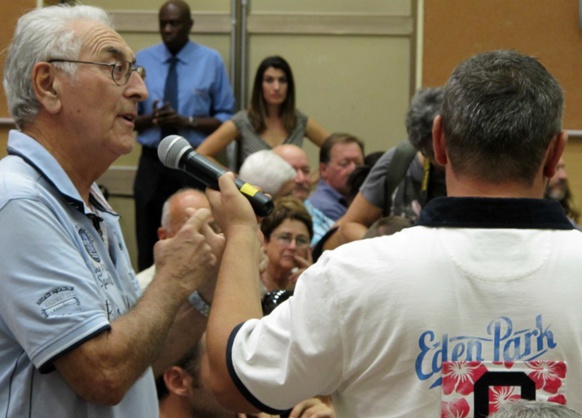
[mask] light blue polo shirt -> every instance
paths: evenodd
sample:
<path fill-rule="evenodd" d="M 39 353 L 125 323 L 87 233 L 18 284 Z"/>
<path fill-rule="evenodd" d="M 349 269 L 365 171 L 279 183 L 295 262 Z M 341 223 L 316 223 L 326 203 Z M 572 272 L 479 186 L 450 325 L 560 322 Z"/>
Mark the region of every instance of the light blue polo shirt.
<path fill-rule="evenodd" d="M 86 206 L 69 178 L 54 158 L 38 142 L 18 131 L 10 131 L 8 145 L 9 155 L 0 161 L 0 277 L 0 416 L 16 417 L 158 417 L 158 407 L 152 370 L 148 369 L 117 406 L 101 406 L 87 402 L 75 394 L 54 368 L 54 360 L 91 338 L 109 329 L 111 321 L 129 311 L 139 298 L 140 292 L 122 235 L 117 215 L 104 199 L 95 183 L 92 188 L 90 200 L 94 211 Z"/>

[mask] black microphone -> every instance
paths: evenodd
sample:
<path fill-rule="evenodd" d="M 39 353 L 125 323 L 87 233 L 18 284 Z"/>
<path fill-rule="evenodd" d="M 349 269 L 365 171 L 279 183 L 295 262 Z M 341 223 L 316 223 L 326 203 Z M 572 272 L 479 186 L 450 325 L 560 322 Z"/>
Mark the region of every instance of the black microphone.
<path fill-rule="evenodd" d="M 158 147 L 158 156 L 161 162 L 166 166 L 170 168 L 182 170 L 212 189 L 219 190 L 218 181 L 219 177 L 228 171 L 195 151 L 190 145 L 186 139 L 177 135 L 169 135 L 162 140 Z M 257 188 L 245 182 L 238 178 L 235 178 L 235 183 L 240 192 L 248 199 L 256 215 L 264 217 L 270 214 L 275 207 L 271 198 L 263 193 Z"/>

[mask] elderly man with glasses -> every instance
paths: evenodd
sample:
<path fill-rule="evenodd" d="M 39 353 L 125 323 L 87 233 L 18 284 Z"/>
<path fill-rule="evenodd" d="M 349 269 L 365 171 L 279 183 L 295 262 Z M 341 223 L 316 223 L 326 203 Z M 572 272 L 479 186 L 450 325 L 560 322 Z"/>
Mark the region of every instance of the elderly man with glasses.
<path fill-rule="evenodd" d="M 175 237 L 156 245 L 157 272 L 154 280 L 142 296 L 134 274 L 116 214 L 104 198 L 95 182 L 118 157 L 132 151 L 137 104 L 147 98 L 143 69 L 134 64 L 134 53 L 114 30 L 106 13 L 97 7 L 61 5 L 33 10 L 19 19 L 4 68 L 4 85 L 10 111 L 18 129 L 9 133 L 7 157 L 0 161 L 0 226 L 6 238 L 0 244 L 0 410 L 5 417 L 158 417 L 152 362 L 172 363 L 198 341 L 207 319 L 192 308 L 189 330 L 168 349 L 165 344 L 175 319 L 196 289 L 203 299 L 212 293 L 216 263 L 223 241 L 206 226 L 209 210 L 195 211 Z"/>

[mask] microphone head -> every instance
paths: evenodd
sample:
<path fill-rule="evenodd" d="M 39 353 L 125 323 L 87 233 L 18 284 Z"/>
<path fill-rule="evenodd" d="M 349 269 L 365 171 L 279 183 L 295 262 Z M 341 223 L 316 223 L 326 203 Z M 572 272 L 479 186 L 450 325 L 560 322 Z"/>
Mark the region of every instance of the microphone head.
<path fill-rule="evenodd" d="M 176 169 L 179 169 L 179 162 L 184 153 L 193 149 L 190 145 L 187 140 L 180 136 L 176 135 L 168 135 L 160 143 L 158 147 L 158 156 L 160 160 L 165 166 Z"/>

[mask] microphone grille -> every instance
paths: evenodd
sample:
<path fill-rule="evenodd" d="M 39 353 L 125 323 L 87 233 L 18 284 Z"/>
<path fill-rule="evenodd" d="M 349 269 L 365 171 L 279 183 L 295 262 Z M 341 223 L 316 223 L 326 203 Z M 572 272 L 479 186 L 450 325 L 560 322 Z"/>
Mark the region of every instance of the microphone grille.
<path fill-rule="evenodd" d="M 163 164 L 168 167 L 178 169 L 179 167 L 179 161 L 185 149 L 191 148 L 187 140 L 177 135 L 168 135 L 160 143 L 158 147 L 158 157 Z"/>

